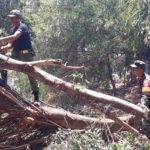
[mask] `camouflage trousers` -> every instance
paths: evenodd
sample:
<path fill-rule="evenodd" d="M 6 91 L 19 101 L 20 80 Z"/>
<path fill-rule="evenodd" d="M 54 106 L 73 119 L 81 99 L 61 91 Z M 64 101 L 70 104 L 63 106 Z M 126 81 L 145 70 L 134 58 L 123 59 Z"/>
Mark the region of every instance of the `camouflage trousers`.
<path fill-rule="evenodd" d="M 11 58 L 12 57 L 14 59 L 27 62 L 28 61 L 33 61 L 34 59 L 34 54 L 33 53 L 21 54 L 17 52 L 13 51 L 12 52 Z M 39 88 L 37 80 L 36 80 L 32 77 L 28 76 L 29 81 L 31 86 L 32 92 L 37 91 L 39 91 Z"/>
<path fill-rule="evenodd" d="M 145 134 L 150 140 L 150 113 L 149 111 L 147 118 L 142 118 L 139 123 L 141 123 L 139 125 L 141 126 L 139 127 L 142 134 Z M 148 94 L 144 94 L 143 96 L 142 94 L 141 100 L 141 104 L 145 106 L 149 109 L 150 109 L 150 95 Z"/>
<path fill-rule="evenodd" d="M 28 61 L 33 61 L 34 59 L 34 54 L 33 53 L 21 54 L 17 52 L 13 51 L 12 50 L 11 57 L 12 58 L 18 60 L 27 62 Z M 32 77 L 28 76 L 29 81 L 31 86 L 32 92 L 39 91 L 39 88 L 37 80 L 36 80 Z M 6 70 L 0 70 L 1 72 L 1 76 L 3 72 L 6 72 Z"/>
<path fill-rule="evenodd" d="M 150 94 L 144 94 L 143 96 L 142 94 L 141 100 L 141 104 L 147 106 L 145 107 L 150 108 Z"/>

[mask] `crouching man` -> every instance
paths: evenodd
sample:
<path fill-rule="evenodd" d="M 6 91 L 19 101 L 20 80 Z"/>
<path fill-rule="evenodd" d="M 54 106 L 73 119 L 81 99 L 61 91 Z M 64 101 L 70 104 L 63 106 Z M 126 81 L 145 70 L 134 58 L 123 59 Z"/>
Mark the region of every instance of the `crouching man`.
<path fill-rule="evenodd" d="M 131 66 L 133 75 L 137 78 L 139 86 L 141 101 L 141 106 L 144 106 L 142 107 L 147 106 L 145 107 L 150 108 L 150 76 L 146 73 L 145 72 L 145 64 L 144 62 L 139 60 L 135 60 L 135 62 L 134 63 L 129 66 Z"/>

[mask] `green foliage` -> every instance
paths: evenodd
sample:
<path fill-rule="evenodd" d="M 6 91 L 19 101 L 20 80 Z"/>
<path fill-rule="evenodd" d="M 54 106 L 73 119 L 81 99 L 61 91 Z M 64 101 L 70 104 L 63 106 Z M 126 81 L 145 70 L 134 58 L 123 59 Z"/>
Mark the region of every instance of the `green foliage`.
<path fill-rule="evenodd" d="M 121 150 L 121 148 L 119 144 L 114 144 L 113 147 L 114 150 Z"/>
<path fill-rule="evenodd" d="M 80 131 L 64 130 L 60 129 L 57 133 L 52 136 L 52 140 L 47 149 L 51 149 L 56 150 L 60 149 L 71 150 L 107 150 L 128 150 L 139 149 L 143 149 L 143 146 L 138 146 L 138 148 L 136 144 L 130 144 L 130 141 L 131 139 L 127 137 L 122 137 L 121 135 L 117 135 L 120 137 L 118 142 L 112 142 L 108 143 L 103 140 L 102 137 L 102 132 L 100 129 L 88 130 L 84 132 L 86 133 L 81 133 Z M 137 140 L 136 138 L 135 140 Z"/>
<path fill-rule="evenodd" d="M 8 71 L 8 84 L 16 91 L 27 100 L 32 102 L 33 100 L 32 93 L 29 81 L 27 75 L 23 74 L 24 73 L 20 73 L 13 71 Z"/>
<path fill-rule="evenodd" d="M 100 131 L 99 130 L 95 130 L 93 133 L 89 131 L 85 131 L 87 132 L 84 134 L 82 134 L 78 131 L 65 131 L 62 130 L 58 131 L 56 135 L 53 135 L 53 140 L 49 146 L 48 148 L 53 149 L 60 149 L 58 148 L 69 150 L 81 150 L 85 149 L 90 150 L 90 149 L 97 150 L 102 148 L 101 142 L 102 142 L 100 138 L 98 138 L 102 135 L 100 135 Z"/>
<path fill-rule="evenodd" d="M 148 144 L 145 144 L 145 150 L 150 150 L 150 143 L 146 143 Z"/>

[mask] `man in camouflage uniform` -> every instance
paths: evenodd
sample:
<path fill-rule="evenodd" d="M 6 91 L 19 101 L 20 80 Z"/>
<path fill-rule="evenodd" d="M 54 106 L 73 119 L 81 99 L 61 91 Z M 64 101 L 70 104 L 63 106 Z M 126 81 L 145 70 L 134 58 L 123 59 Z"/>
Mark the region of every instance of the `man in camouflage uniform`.
<path fill-rule="evenodd" d="M 139 126 L 141 133 L 145 134 L 150 140 L 150 110 L 149 112 L 150 106 L 150 76 L 146 73 L 145 72 L 145 64 L 144 62 L 139 60 L 135 60 L 134 64 L 129 65 L 131 66 L 133 75 L 136 77 L 139 85 L 139 91 L 141 102 L 140 101 L 139 106 L 143 108 L 145 110 L 146 114 L 145 118 L 143 118 L 140 120 L 139 121 Z"/>
<path fill-rule="evenodd" d="M 146 73 L 145 72 L 145 63 L 143 61 L 137 60 L 134 62 L 134 64 L 129 65 L 131 66 L 133 75 L 137 78 L 139 85 L 139 91 L 141 99 L 141 105 L 146 106 L 148 108 L 150 108 L 150 76 Z"/>

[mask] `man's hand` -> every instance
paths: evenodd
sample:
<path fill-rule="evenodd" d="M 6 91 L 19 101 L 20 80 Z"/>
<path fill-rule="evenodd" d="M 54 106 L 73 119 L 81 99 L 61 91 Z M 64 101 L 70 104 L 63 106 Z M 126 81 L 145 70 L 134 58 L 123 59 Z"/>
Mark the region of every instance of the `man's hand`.
<path fill-rule="evenodd" d="M 5 47 L 0 45 L 0 51 L 4 51 L 5 49 L 3 48 Z"/>
<path fill-rule="evenodd" d="M 6 51 L 7 50 L 11 48 L 12 48 L 12 44 L 10 43 L 6 44 L 8 45 L 1 46 L 0 44 L 0 52 Z"/>

